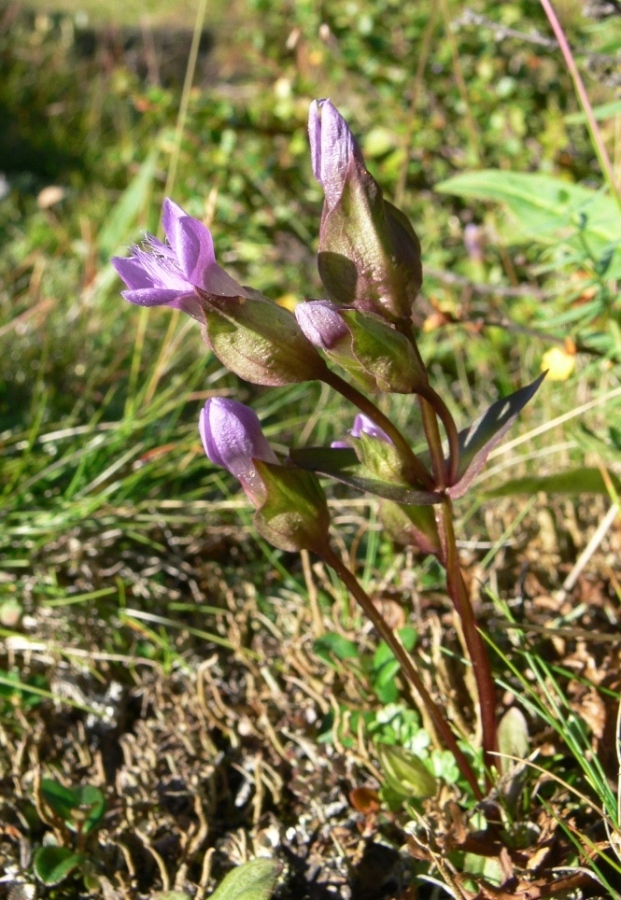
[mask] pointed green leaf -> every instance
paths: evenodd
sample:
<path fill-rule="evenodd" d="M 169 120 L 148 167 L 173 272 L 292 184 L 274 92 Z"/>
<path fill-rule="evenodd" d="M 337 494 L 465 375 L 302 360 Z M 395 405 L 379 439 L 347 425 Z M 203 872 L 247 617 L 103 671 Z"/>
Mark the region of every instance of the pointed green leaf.
<path fill-rule="evenodd" d="M 290 451 L 290 458 L 298 466 L 332 478 L 349 486 L 358 491 L 365 492 L 403 504 L 410 504 L 419 506 L 432 505 L 442 501 L 440 493 L 408 488 L 368 477 L 368 470 L 360 464 L 353 450 L 320 447 L 312 448 L 294 449 Z"/>
<path fill-rule="evenodd" d="M 358 646 L 352 641 L 337 632 L 328 632 L 315 640 L 313 643 L 313 650 L 319 657 L 329 664 L 333 664 L 332 655 L 340 660 L 358 658 L 360 654 Z"/>
<path fill-rule="evenodd" d="M 71 874 L 75 870 L 79 868 L 84 864 L 85 858 L 83 854 L 76 853 L 69 848 L 60 846 L 45 846 L 37 850 L 33 859 L 33 865 L 35 873 L 42 883 L 48 886 L 53 886 L 58 884 Z"/>
<path fill-rule="evenodd" d="M 609 491 L 601 471 L 592 467 L 579 467 L 572 470 L 544 476 L 529 476 L 513 479 L 491 490 L 486 492 L 486 496 L 494 497 L 507 496 L 523 493 L 533 494 L 539 491 L 556 494 L 574 494 L 589 493 L 609 495 Z M 615 475 L 609 474 L 611 482 L 617 492 L 621 491 L 621 479 Z"/>
<path fill-rule="evenodd" d="M 41 796 L 50 809 L 64 822 L 68 822 L 71 818 L 71 814 L 76 804 L 76 798 L 72 788 L 67 788 L 63 785 L 54 779 L 44 778 L 41 782 Z"/>
<path fill-rule="evenodd" d="M 216 890 L 211 896 L 211 900 L 268 900 L 272 895 L 281 872 L 282 866 L 278 861 L 266 859 L 255 859 L 236 868 L 227 874 Z"/>
<path fill-rule="evenodd" d="M 485 413 L 468 428 L 459 433 L 460 454 L 459 477 L 456 483 L 447 489 L 447 493 L 454 498 L 461 497 L 468 489 L 473 480 L 482 469 L 492 449 L 497 445 L 516 419 L 519 413 L 530 399 L 534 396 L 545 376 L 545 372 L 529 385 L 502 399 L 497 401 L 488 408 Z"/>
<path fill-rule="evenodd" d="M 74 788 L 75 804 L 71 816 L 72 821 L 77 825 L 80 821 L 84 823 L 82 829 L 85 833 L 89 833 L 97 827 L 103 818 L 105 811 L 105 798 L 103 794 L 97 787 L 90 785 L 85 785 Z"/>

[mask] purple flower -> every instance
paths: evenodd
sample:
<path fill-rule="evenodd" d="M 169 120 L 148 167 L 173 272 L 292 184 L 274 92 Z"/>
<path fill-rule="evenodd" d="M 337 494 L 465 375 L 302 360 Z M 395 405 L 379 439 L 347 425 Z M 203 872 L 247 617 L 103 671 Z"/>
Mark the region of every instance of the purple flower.
<path fill-rule="evenodd" d="M 339 314 L 337 306 L 324 299 L 319 301 L 307 301 L 300 304 L 295 308 L 295 316 L 299 326 L 306 337 L 313 345 L 324 350 L 330 350 L 341 340 L 350 334 L 349 329 Z"/>
<path fill-rule="evenodd" d="M 114 257 L 111 262 L 129 289 L 122 292 L 123 297 L 131 303 L 147 306 L 165 305 L 182 310 L 201 322 L 205 319 L 199 292 L 222 297 L 245 297 L 248 293 L 216 263 L 213 240 L 210 232 L 204 224 L 186 214 L 184 210 L 167 197 L 163 202 L 162 222 L 167 244 L 148 234 L 143 249 L 134 245 L 132 255 L 127 258 Z"/>
<path fill-rule="evenodd" d="M 375 422 L 366 415 L 362 413 L 358 413 L 355 417 L 353 425 L 350 434 L 355 438 L 360 438 L 362 434 L 381 440 L 387 443 L 393 443 L 388 436 Z"/>
<path fill-rule="evenodd" d="M 358 413 L 355 417 L 352 428 L 349 433 L 353 438 L 359 438 L 364 434 L 390 444 L 393 443 L 388 436 L 370 417 L 362 413 Z M 351 445 L 343 441 L 336 441 L 331 443 L 331 447 L 337 449 L 349 448 Z"/>
<path fill-rule="evenodd" d="M 309 113 L 309 133 L 313 173 L 323 188 L 328 209 L 332 209 L 339 202 L 344 187 L 348 168 L 353 158 L 361 168 L 365 168 L 362 153 L 346 122 L 328 98 L 312 102 Z"/>
<path fill-rule="evenodd" d="M 219 397 L 215 397 L 207 401 L 200 415 L 199 422 L 199 430 L 206 455 L 214 464 L 225 468 L 238 479 L 253 505 L 258 506 L 264 501 L 267 495 L 265 486 L 257 471 L 254 460 L 260 460 L 278 465 L 278 459 L 268 443 L 262 431 L 259 419 L 253 410 L 237 401 Z"/>

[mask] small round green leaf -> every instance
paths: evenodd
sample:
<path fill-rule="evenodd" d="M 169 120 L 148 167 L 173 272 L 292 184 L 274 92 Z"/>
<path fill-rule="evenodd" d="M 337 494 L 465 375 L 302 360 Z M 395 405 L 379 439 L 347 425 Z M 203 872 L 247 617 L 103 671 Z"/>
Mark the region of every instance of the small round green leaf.
<path fill-rule="evenodd" d="M 42 883 L 48 886 L 53 886 L 58 884 L 66 878 L 75 870 L 81 868 L 85 860 L 84 855 L 73 851 L 69 848 L 60 846 L 47 846 L 39 849 L 35 854 L 33 860 L 33 866 L 36 875 Z"/>

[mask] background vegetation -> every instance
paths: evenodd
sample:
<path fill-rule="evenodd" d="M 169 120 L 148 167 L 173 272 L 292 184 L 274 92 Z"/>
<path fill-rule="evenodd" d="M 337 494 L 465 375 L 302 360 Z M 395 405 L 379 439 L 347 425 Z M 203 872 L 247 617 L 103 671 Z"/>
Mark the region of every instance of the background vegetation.
<path fill-rule="evenodd" d="M 167 194 L 213 228 L 218 258 L 237 278 L 287 305 L 322 294 L 314 259 L 322 192 L 311 173 L 305 127 L 310 99 L 329 95 L 358 134 L 374 176 L 411 218 L 421 239 L 426 277 L 415 319 L 435 381 L 465 425 L 481 407 L 552 366 L 552 374 L 509 444 L 497 451 L 475 497 L 462 505 L 462 547 L 509 708 L 517 698 L 527 717 L 538 764 L 556 773 L 533 792 L 542 811 L 527 846 L 553 846 L 561 865 L 595 867 L 605 892 L 618 890 L 600 806 L 615 827 L 620 537 L 615 475 L 621 452 L 619 213 L 606 189 L 571 80 L 537 2 L 404 3 L 393 0 L 212 4 L 196 7 L 171 1 L 145 6 L 94 4 L 0 8 L 0 415 L 1 569 L 0 774 L 2 891 L 36 883 L 39 896 L 139 896 L 174 889 L 204 897 L 232 864 L 262 854 L 287 863 L 278 896 L 353 897 L 434 896 L 434 882 L 408 895 L 412 872 L 440 879 L 434 855 L 406 851 L 402 827 L 415 813 L 379 814 L 347 799 L 352 788 L 383 781 L 373 740 L 415 748 L 452 782 L 424 729 L 343 592 L 313 560 L 277 553 L 252 535 L 248 510 L 225 475 L 210 466 L 199 445 L 195 421 L 206 396 L 227 393 L 255 406 L 276 446 L 327 443 L 348 429 L 353 413 L 316 385 L 266 391 L 236 382 L 205 349 L 196 325 L 164 310 L 141 311 L 124 303 L 109 257 L 158 227 L 161 199 Z M 477 731 L 459 637 L 434 563 L 397 548 L 376 525 L 372 501 L 334 490 L 330 500 L 348 553 L 368 589 L 410 633 L 439 698 L 470 738 Z M 618 179 L 621 172 L 621 108 L 617 99 L 621 18 L 612 6 L 565 2 L 557 8 L 584 75 Z M 51 837 L 66 850 L 64 871 L 44 885 L 33 875 L 32 856 Z M 484 492 L 518 476 L 556 475 L 571 470 L 566 482 L 529 482 L 524 493 L 491 500 Z M 49 799 L 52 784 L 96 787 L 99 798 Z M 407 403 L 394 401 L 388 410 L 415 440 L 418 423 Z M 553 182 L 510 182 L 509 173 L 561 179 L 566 194 Z M 83 801 L 94 813 L 90 829 L 71 819 Z M 471 176 L 485 170 L 501 171 L 484 187 Z M 191 85 L 186 78 L 193 45 L 198 54 Z"/>

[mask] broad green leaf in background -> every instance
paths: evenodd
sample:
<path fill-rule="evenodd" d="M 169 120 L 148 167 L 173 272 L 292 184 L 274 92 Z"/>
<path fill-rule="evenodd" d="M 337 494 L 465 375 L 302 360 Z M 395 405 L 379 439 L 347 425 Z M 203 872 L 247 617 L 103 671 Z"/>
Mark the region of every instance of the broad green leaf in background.
<path fill-rule="evenodd" d="M 512 215 L 511 230 L 507 235 L 511 241 L 530 238 L 544 245 L 557 245 L 561 240 L 574 250 L 584 251 L 584 242 L 595 260 L 604 259 L 607 254 L 613 254 L 605 276 L 612 278 L 621 277 L 621 219 L 616 201 L 603 193 L 550 176 L 533 173 L 521 173 L 498 170 L 482 170 L 457 175 L 436 185 L 437 192 L 453 194 L 461 197 L 503 204 Z"/>
<path fill-rule="evenodd" d="M 283 866 L 278 861 L 267 859 L 255 859 L 237 867 L 227 874 L 216 890 L 211 896 L 211 900 L 270 900 Z"/>
<path fill-rule="evenodd" d="M 608 487 L 600 469 L 591 467 L 577 467 L 577 468 L 551 475 L 541 476 L 529 476 L 513 479 L 485 493 L 490 497 L 497 497 L 525 493 L 531 494 L 541 491 L 558 494 L 572 494 L 591 493 L 609 495 Z M 611 474 L 610 479 L 613 486 L 617 491 L 621 491 L 621 479 Z"/>

